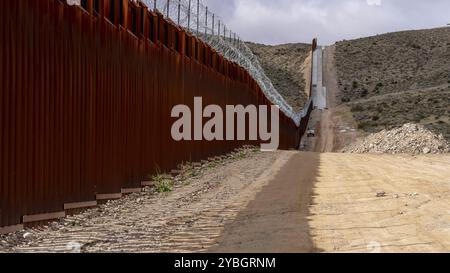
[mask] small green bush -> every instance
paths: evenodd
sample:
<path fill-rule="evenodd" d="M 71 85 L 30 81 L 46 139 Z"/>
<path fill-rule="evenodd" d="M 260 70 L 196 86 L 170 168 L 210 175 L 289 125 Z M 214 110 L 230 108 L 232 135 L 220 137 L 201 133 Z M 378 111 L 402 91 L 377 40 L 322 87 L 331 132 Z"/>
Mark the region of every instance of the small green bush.
<path fill-rule="evenodd" d="M 169 176 L 171 175 L 163 174 L 160 174 L 153 176 L 152 179 L 155 183 L 155 188 L 156 192 L 161 193 L 171 192 L 173 189 L 173 185 L 172 178 Z"/>
<path fill-rule="evenodd" d="M 156 182 L 155 187 L 156 192 L 160 193 L 164 193 L 171 192 L 173 189 L 173 184 L 171 180 L 164 180 Z"/>

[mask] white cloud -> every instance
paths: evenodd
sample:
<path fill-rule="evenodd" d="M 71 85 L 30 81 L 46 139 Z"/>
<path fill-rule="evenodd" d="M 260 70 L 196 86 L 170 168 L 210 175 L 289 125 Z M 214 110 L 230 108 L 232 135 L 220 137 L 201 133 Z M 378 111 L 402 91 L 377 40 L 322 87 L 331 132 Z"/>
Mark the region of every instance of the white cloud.
<path fill-rule="evenodd" d="M 278 0 L 206 0 L 205 2 L 222 17 L 224 18 L 228 26 L 247 40 L 272 44 L 291 42 L 308 42 L 317 36 L 322 44 L 329 44 L 339 40 L 356 38 L 400 30 L 424 28 L 443 26 L 450 22 L 450 1 L 444 0 L 425 1 L 420 0 Z"/>

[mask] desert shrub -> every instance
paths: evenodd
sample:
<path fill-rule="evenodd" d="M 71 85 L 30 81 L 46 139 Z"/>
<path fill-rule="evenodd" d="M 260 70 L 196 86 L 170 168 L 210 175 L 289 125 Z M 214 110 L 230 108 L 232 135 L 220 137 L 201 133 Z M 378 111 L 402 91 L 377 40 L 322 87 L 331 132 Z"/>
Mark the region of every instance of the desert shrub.
<path fill-rule="evenodd" d="M 372 127 L 370 123 L 368 122 L 362 122 L 358 123 L 358 129 L 362 130 L 366 130 L 365 131 L 371 128 Z"/>
<path fill-rule="evenodd" d="M 377 121 L 381 118 L 378 116 L 373 116 L 372 119 L 373 121 Z"/>
<path fill-rule="evenodd" d="M 155 188 L 156 192 L 161 193 L 171 192 L 173 188 L 173 182 L 170 175 L 166 174 L 160 174 L 153 176 L 152 179 L 155 183 Z"/>
<path fill-rule="evenodd" d="M 354 89 L 358 88 L 358 82 L 357 81 L 353 81 L 352 84 L 352 88 Z"/>
<path fill-rule="evenodd" d="M 421 46 L 414 43 L 410 44 L 409 46 L 415 49 L 421 49 Z"/>
<path fill-rule="evenodd" d="M 350 102 L 350 98 L 346 97 L 343 97 L 341 100 L 341 102 L 346 103 Z"/>
<path fill-rule="evenodd" d="M 418 122 L 419 122 L 426 118 L 426 116 L 424 114 L 420 113 L 416 115 L 415 116 L 415 121 Z"/>
<path fill-rule="evenodd" d="M 156 182 L 155 187 L 156 192 L 160 193 L 164 193 L 171 192 L 173 188 L 173 182 L 170 180 L 161 180 L 163 181 Z"/>
<path fill-rule="evenodd" d="M 353 112 L 362 112 L 364 109 L 364 107 L 360 105 L 356 105 L 352 107 L 351 110 Z"/>
<path fill-rule="evenodd" d="M 367 97 L 368 93 L 369 93 L 367 89 L 363 89 L 361 95 L 361 97 L 364 97 L 362 98 Z"/>

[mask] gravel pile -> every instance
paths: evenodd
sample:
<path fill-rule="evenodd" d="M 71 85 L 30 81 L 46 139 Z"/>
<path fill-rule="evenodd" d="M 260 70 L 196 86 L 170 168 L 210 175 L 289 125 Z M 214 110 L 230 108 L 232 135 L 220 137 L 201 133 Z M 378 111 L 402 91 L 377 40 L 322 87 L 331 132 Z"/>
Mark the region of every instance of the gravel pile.
<path fill-rule="evenodd" d="M 344 149 L 343 152 L 348 153 L 372 153 L 395 154 L 435 154 L 450 153 L 450 145 L 442 135 L 436 135 L 421 125 L 413 124 L 405 124 L 403 127 L 390 130 L 384 130 L 378 133 L 372 134 L 361 141 Z"/>

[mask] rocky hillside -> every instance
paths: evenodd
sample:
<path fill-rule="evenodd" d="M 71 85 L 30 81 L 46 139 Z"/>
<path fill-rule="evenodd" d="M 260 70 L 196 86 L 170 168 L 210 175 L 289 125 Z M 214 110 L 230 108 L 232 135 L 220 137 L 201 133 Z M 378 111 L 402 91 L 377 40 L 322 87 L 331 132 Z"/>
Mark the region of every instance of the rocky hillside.
<path fill-rule="evenodd" d="M 335 55 L 340 93 L 339 101 L 349 105 L 360 128 L 370 133 L 401 126 L 406 123 L 411 122 L 423 125 L 437 134 L 443 134 L 446 139 L 450 140 L 450 28 L 439 28 L 427 30 L 397 32 L 349 41 L 337 42 Z"/>
<path fill-rule="evenodd" d="M 305 89 L 306 84 L 305 69 L 309 69 L 309 61 L 307 60 L 310 54 L 311 45 L 298 43 L 296 44 L 288 44 L 273 46 L 251 43 L 247 43 L 247 44 L 254 54 L 258 57 L 263 68 L 266 74 L 271 80 L 274 86 L 286 100 L 296 111 L 301 111 L 307 100 Z"/>

